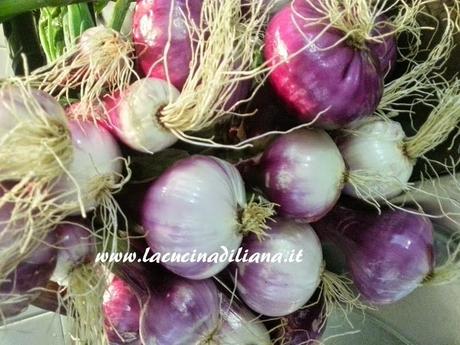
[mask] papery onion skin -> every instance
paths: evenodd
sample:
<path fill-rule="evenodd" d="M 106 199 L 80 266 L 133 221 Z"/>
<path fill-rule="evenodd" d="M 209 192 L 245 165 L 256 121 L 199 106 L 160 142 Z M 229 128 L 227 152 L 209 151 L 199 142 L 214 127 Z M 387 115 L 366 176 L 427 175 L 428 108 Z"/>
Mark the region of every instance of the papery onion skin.
<path fill-rule="evenodd" d="M 374 176 L 372 184 L 368 185 L 368 195 L 377 200 L 385 199 L 389 199 L 400 194 L 408 182 L 412 174 L 414 165 L 414 161 L 408 158 L 403 149 L 404 141 L 406 138 L 404 131 L 398 122 L 389 120 L 373 120 L 365 123 L 355 128 L 351 134 L 338 138 L 337 143 L 340 151 L 345 161 L 351 176 L 356 171 L 361 171 Z M 351 183 L 346 183 L 344 190 L 345 193 L 352 196 L 359 197 L 359 195 Z"/>
<path fill-rule="evenodd" d="M 65 223 L 59 224 L 55 231 L 57 238 L 56 248 L 58 248 L 58 252 L 56 268 L 54 271 L 52 279 L 61 285 L 65 285 L 67 283 L 67 279 L 72 270 L 80 266 L 81 265 L 90 263 L 94 260 L 96 253 L 95 239 L 92 233 L 86 226 L 82 219 L 75 218 L 77 219 L 68 219 Z"/>
<path fill-rule="evenodd" d="M 220 314 L 223 320 L 218 332 L 213 339 L 218 345 L 271 345 L 270 337 L 268 331 L 260 319 L 259 319 L 245 307 L 235 299 L 231 300 L 224 295 L 221 295 Z"/>
<path fill-rule="evenodd" d="M 108 130 L 89 121 L 80 121 L 72 120 L 68 125 L 71 132 L 72 142 L 74 148 L 72 161 L 67 168 L 68 173 L 72 176 L 73 180 L 65 173 L 62 175 L 54 186 L 54 192 L 61 194 L 57 202 L 60 203 L 68 202 L 77 205 L 78 199 L 77 188 L 74 181 L 78 183 L 84 203 L 85 210 L 89 211 L 95 208 L 98 204 L 97 195 L 95 195 L 94 183 L 98 179 L 105 176 L 107 177 L 111 176 L 116 180 L 115 175 L 121 175 L 122 168 L 121 153 L 117 143 Z M 73 215 L 80 215 L 80 208 L 76 205 Z"/>
<path fill-rule="evenodd" d="M 270 22 L 266 31 L 264 52 L 265 58 L 274 69 L 269 78 L 279 96 L 294 113 L 299 121 L 306 123 L 316 120 L 314 125 L 322 128 L 331 129 L 341 128 L 372 114 L 376 109 L 383 93 L 383 74 L 380 69 L 379 60 L 375 55 L 377 51 L 368 46 L 364 49 L 357 49 L 345 41 L 338 43 L 346 34 L 334 28 L 327 29 L 324 33 L 320 33 L 327 25 L 323 19 L 323 24 L 304 24 L 302 19 L 296 13 L 313 20 L 322 17 L 306 0 L 295 0 L 292 6 L 287 6 L 275 15 Z M 315 40 L 314 44 L 307 49 L 303 49 L 309 42 Z M 320 117 L 316 119 L 318 113 L 325 111 Z M 293 57 L 290 56 L 302 50 L 302 52 Z"/>
<path fill-rule="evenodd" d="M 151 185 L 146 195 L 142 209 L 142 224 L 146 232 L 146 239 L 153 252 L 166 253 L 192 253 L 195 249 L 196 253 L 208 253 L 221 252 L 221 246 L 225 246 L 229 251 L 238 249 L 242 239 L 238 213 L 240 209 L 246 205 L 246 196 L 243 181 L 237 170 L 229 163 L 213 157 L 196 155 L 179 161 L 172 166 Z M 168 269 L 179 275 L 192 279 L 203 279 L 218 274 L 229 262 L 186 262 L 177 263 L 169 262 L 164 264 Z"/>
<path fill-rule="evenodd" d="M 181 90 L 190 72 L 190 64 L 193 55 L 190 33 L 187 28 L 188 21 L 193 21 L 195 25 L 200 26 L 200 17 L 202 4 L 202 0 L 156 0 L 154 1 L 146 0 L 137 1 L 133 19 L 133 34 L 139 67 L 143 74 L 147 76 L 168 80 L 167 75 L 169 76 L 169 80 L 177 89 Z M 166 71 L 163 58 L 168 41 L 170 45 L 167 54 L 167 69 Z M 171 33 L 170 38 L 168 32 L 171 23 Z M 172 18 L 169 17 L 172 11 Z M 170 6 L 174 6 L 173 10 Z"/>
<path fill-rule="evenodd" d="M 172 145 L 177 141 L 177 137 L 161 124 L 160 118 L 163 107 L 178 98 L 179 94 L 177 89 L 163 80 L 154 78 L 145 78 L 136 81 L 130 85 L 128 89 L 105 99 L 105 107 L 110 119 L 111 128 L 113 133 L 128 146 L 138 151 L 151 153 L 155 153 Z"/>
<path fill-rule="evenodd" d="M 373 304 L 386 304 L 393 303 L 405 297 L 422 284 L 425 279 L 433 272 L 434 265 L 433 244 L 433 226 L 428 217 L 410 213 L 405 210 L 384 210 L 381 215 L 353 210 L 340 205 L 319 222 L 313 225 L 316 231 L 339 247 L 345 253 L 354 284 L 364 299 Z"/>
<path fill-rule="evenodd" d="M 0 283 L 0 322 L 2 317 L 11 317 L 19 314 L 25 310 L 29 305 L 40 293 L 40 288 L 44 288 L 48 282 L 56 265 L 57 255 L 57 251 L 54 245 L 56 241 L 56 235 L 51 231 L 47 236 L 29 256 L 17 265 L 16 269 L 8 276 L 6 277 L 4 282 Z"/>
<path fill-rule="evenodd" d="M 126 344 L 134 345 L 141 344 L 139 331 L 140 325 L 141 306 L 137 297 L 128 284 L 118 277 L 114 277 L 104 294 L 103 306 L 106 332 L 111 345 Z"/>
<path fill-rule="evenodd" d="M 279 215 L 310 222 L 320 219 L 334 206 L 340 195 L 344 183 L 345 165 L 342 157 L 336 145 L 326 132 L 322 130 L 306 129 L 299 129 L 276 139 L 264 152 L 257 167 L 261 187 L 266 194 L 269 200 L 279 205 L 277 211 Z"/>
<path fill-rule="evenodd" d="M 141 329 L 142 341 L 147 344 L 166 345 L 177 345 L 204 344 L 216 330 L 219 322 L 219 301 L 217 288 L 212 280 L 190 280 L 171 276 L 163 282 L 152 287 L 151 295 L 141 318 Z"/>
<path fill-rule="evenodd" d="M 270 228 L 267 232 L 267 236 L 262 242 L 254 235 L 247 236 L 243 242 L 243 250 L 249 250 L 248 258 L 255 253 L 270 253 L 274 255 L 278 253 L 287 254 L 294 250 L 296 254 L 302 251 L 301 262 L 275 262 L 242 262 L 236 263 L 237 272 L 236 277 L 237 289 L 244 302 L 253 310 L 264 315 L 276 317 L 290 314 L 305 304 L 314 293 L 320 282 L 323 266 L 321 243 L 310 225 L 280 218 L 276 219 L 268 224 Z"/>

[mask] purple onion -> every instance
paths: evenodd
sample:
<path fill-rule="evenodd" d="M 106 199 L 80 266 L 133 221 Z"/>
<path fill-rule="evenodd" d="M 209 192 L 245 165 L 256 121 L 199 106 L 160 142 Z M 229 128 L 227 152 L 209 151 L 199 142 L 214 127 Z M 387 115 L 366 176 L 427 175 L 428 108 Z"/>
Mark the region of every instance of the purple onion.
<path fill-rule="evenodd" d="M 299 129 L 276 139 L 264 152 L 259 162 L 252 171 L 246 171 L 245 175 L 254 181 L 254 175 L 257 175 L 259 184 L 269 200 L 279 205 L 278 215 L 302 220 L 310 222 L 320 219 L 334 206 L 340 195 L 343 186 L 345 173 L 345 165 L 342 157 L 336 145 L 326 132 L 322 130 L 304 129 Z"/>
<path fill-rule="evenodd" d="M 200 24 L 202 0 L 157 0 L 153 1 L 149 0 L 138 0 L 133 19 L 133 33 L 139 67 L 144 75 L 161 79 L 166 80 L 168 74 L 172 84 L 178 89 L 181 90 L 190 72 L 190 64 L 193 54 L 190 34 L 187 28 L 188 21 L 193 21 L 196 26 Z M 167 54 L 167 62 L 168 70 L 165 71 L 164 61 L 162 61 L 168 40 L 170 44 Z M 170 23 L 171 23 L 171 36 L 168 35 Z"/>
<path fill-rule="evenodd" d="M 107 289 L 104 295 L 103 307 L 105 320 L 105 327 L 107 335 L 111 345 L 126 344 L 141 344 L 139 331 L 140 325 L 141 306 L 138 298 L 128 284 L 118 277 L 114 277 Z"/>
<path fill-rule="evenodd" d="M 267 232 L 267 237 L 261 241 L 254 235 L 247 236 L 243 243 L 243 251 L 248 251 L 248 258 L 257 253 L 262 257 L 263 252 L 273 255 L 286 255 L 281 262 L 247 262 L 238 262 L 236 274 L 237 289 L 242 299 L 250 308 L 259 313 L 269 316 L 282 316 L 290 314 L 300 308 L 312 297 L 320 282 L 323 269 L 323 262 L 321 245 L 318 238 L 309 224 L 278 218 L 268 224 L 270 228 Z M 290 253 L 301 254 L 298 262 L 285 262 Z"/>
<path fill-rule="evenodd" d="M 329 23 L 326 19 L 318 20 L 325 16 L 312 6 L 310 1 L 294 0 L 292 6 L 286 6 L 271 19 L 266 32 L 264 53 L 266 59 L 272 67 L 276 67 L 270 75 L 270 80 L 281 99 L 290 107 L 301 122 L 306 123 L 313 121 L 321 111 L 326 111 L 315 122 L 316 126 L 331 129 L 340 128 L 375 112 L 383 92 L 383 73 L 380 66 L 378 54 L 386 53 L 390 49 L 375 49 L 376 44 L 370 45 L 364 41 L 364 47 L 358 48 L 346 40 L 342 41 L 346 34 L 332 27 L 321 33 Z M 315 41 L 312 45 L 304 49 L 309 43 Z M 288 58 L 299 51 L 294 57 Z M 316 6 L 322 6 L 319 1 Z"/>
<path fill-rule="evenodd" d="M 50 233 L 27 258 L 17 265 L 16 269 L 5 278 L 0 284 L 0 317 L 10 317 L 18 314 L 25 310 L 28 306 L 40 293 L 40 288 L 44 288 L 47 284 L 51 276 L 56 265 L 57 251 L 54 246 L 56 238 L 54 233 Z"/>
<path fill-rule="evenodd" d="M 55 231 L 57 236 L 57 240 L 56 247 L 60 250 L 58 251 L 57 264 L 52 279 L 62 285 L 66 285 L 70 272 L 81 265 L 90 263 L 94 260 L 96 252 L 95 239 L 91 232 L 84 224 L 82 220 L 74 219 L 69 219 L 57 227 Z"/>
<path fill-rule="evenodd" d="M 142 340 L 145 344 L 166 345 L 204 344 L 217 329 L 219 318 L 219 300 L 217 288 L 212 280 L 205 280 L 195 281 L 171 276 L 163 282 L 152 287 L 151 295 L 141 317 L 141 332 Z"/>
<path fill-rule="evenodd" d="M 384 210 L 381 215 L 352 210 L 343 206 L 337 206 L 332 212 L 313 226 L 321 236 L 329 240 L 339 247 L 345 254 L 354 284 L 363 297 L 368 301 L 375 304 L 386 304 L 395 302 L 405 297 L 420 285 L 433 271 L 434 267 L 433 244 L 433 226 L 427 217 L 415 214 L 402 210 Z"/>
<path fill-rule="evenodd" d="M 279 340 L 275 344 L 285 345 L 315 344 L 321 338 L 326 328 L 327 320 L 325 300 L 318 289 L 317 291 L 307 304 L 303 307 L 289 315 L 282 317 L 280 321 L 282 325 L 275 333 L 273 338 Z"/>
<path fill-rule="evenodd" d="M 246 195 L 243 181 L 237 170 L 229 163 L 213 157 L 196 155 L 179 161 L 174 164 L 153 183 L 147 192 L 142 209 L 142 224 L 145 230 L 148 243 L 153 252 L 163 253 L 174 253 L 191 255 L 194 251 L 198 254 L 204 253 L 210 255 L 214 253 L 223 254 L 222 245 L 229 251 L 237 250 L 241 243 L 244 230 L 240 222 L 241 215 L 245 212 L 246 202 Z M 224 261 L 208 262 L 193 262 L 189 259 L 188 262 L 163 262 L 165 267 L 177 274 L 192 279 L 203 279 L 215 275 L 227 266 L 228 262 Z"/>

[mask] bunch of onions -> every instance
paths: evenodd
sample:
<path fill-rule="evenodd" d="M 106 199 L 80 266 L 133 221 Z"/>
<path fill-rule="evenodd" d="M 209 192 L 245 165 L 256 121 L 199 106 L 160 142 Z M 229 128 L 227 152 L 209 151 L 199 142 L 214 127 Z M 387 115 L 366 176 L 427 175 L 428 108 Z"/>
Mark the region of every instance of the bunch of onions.
<path fill-rule="evenodd" d="M 330 241 L 343 251 L 346 257 L 352 279 L 357 289 L 365 300 L 374 304 L 384 304 L 393 303 L 403 298 L 420 286 L 428 284 L 435 285 L 448 283 L 459 277 L 458 248 L 453 251 L 449 251 L 450 255 L 446 262 L 436 268 L 433 241 L 433 227 L 431 221 L 425 216 L 417 214 L 415 210 L 385 210 L 380 214 L 354 210 L 340 204 L 324 218 L 313 225 L 318 234 L 326 241 Z"/>
<path fill-rule="evenodd" d="M 22 260 L 9 275 L 4 278 L 0 279 L 0 322 L 5 318 L 14 316 L 24 311 L 33 300 L 37 298 L 43 288 L 44 289 L 50 278 L 56 265 L 57 251 L 54 246 L 56 241 L 56 237 L 54 233 L 50 233 L 45 237 L 44 242 L 38 244 L 31 253 Z M 5 229 L 0 229 L 1 238 L 0 243 L 0 247 L 4 244 Z M 2 216 L 3 212 L 0 211 L 0 220 L 3 221 Z"/>
<path fill-rule="evenodd" d="M 187 254 L 190 260 L 191 253 L 210 255 L 206 262 L 188 260 L 188 262 L 164 262 L 165 266 L 174 273 L 192 279 L 202 279 L 210 277 L 224 269 L 228 262 L 218 260 L 217 256 L 224 253 L 224 248 L 230 253 L 237 250 L 245 234 L 255 233 L 258 238 L 263 234 L 266 220 L 273 215 L 273 205 L 263 201 L 257 202 L 252 198 L 247 200 L 243 181 L 237 169 L 227 162 L 210 156 L 195 155 L 178 161 L 164 172 L 149 188 L 143 201 L 142 210 L 142 222 L 148 244 L 153 251 L 159 253 L 176 253 L 182 255 Z"/>
<path fill-rule="evenodd" d="M 80 107 L 79 117 L 83 120 L 93 120 L 98 118 L 97 105 L 101 104 L 103 95 L 112 93 L 129 85 L 134 72 L 132 59 L 134 52 L 133 43 L 119 33 L 107 27 L 97 26 L 84 31 L 74 46 L 50 64 L 33 71 L 30 75 L 25 77 L 27 83 L 51 94 L 57 98 L 68 97 L 70 91 L 75 90 L 79 91 Z"/>
<path fill-rule="evenodd" d="M 85 218 L 88 212 L 98 207 L 104 220 L 104 229 L 110 231 L 118 226 L 116 215 L 118 207 L 111 193 L 118 191 L 127 179 L 122 176 L 123 161 L 117 144 L 107 131 L 91 122 L 68 121 L 63 108 L 54 100 L 44 92 L 31 89 L 18 82 L 2 85 L 0 92 L 0 158 L 2 162 L 0 169 L 0 184 L 10 180 L 17 182 L 1 196 L 0 206 L 9 203 L 13 205 L 7 226 L 18 226 L 17 238 L 23 237 L 26 242 L 14 241 L 12 246 L 21 246 L 20 250 L 15 251 L 13 247 L 3 256 L 7 262 L 20 262 L 21 255 L 26 255 L 41 239 L 67 216 L 82 214 Z"/>
<path fill-rule="evenodd" d="M 165 129 L 159 138 L 148 140 L 153 146 L 142 143 L 141 151 L 155 152 L 174 143 L 169 133 L 184 141 L 207 146 L 221 146 L 209 138 L 201 138 L 187 133 L 204 130 L 235 111 L 236 107 L 243 102 L 248 93 L 251 79 L 265 71 L 262 66 L 254 67 L 254 52 L 257 48 L 271 9 L 273 4 L 272 0 L 265 6 L 265 0 L 254 0 L 243 13 L 240 0 L 220 2 L 205 0 L 193 1 L 189 0 L 173 1 L 139 1 L 135 10 L 133 24 L 133 34 L 140 68 L 145 76 L 166 81 L 170 85 L 166 86 L 157 82 L 156 92 L 152 89 L 153 82 L 148 82 L 147 92 L 151 97 L 151 108 L 156 110 L 143 117 L 142 121 L 154 121 L 154 125 L 148 123 L 147 127 L 157 127 L 155 133 L 161 132 L 158 127 Z M 121 128 L 117 132 L 131 131 L 126 126 L 127 122 L 140 123 L 136 120 L 126 120 L 127 117 L 143 113 L 142 107 L 128 114 L 120 109 Z M 133 103 L 141 105 L 138 101 L 131 101 L 136 92 L 130 90 L 127 95 L 132 99 L 124 102 L 126 104 Z M 138 140 L 131 137 L 129 145 L 139 150 Z M 135 133 L 140 138 L 155 136 L 151 133 L 143 134 Z M 177 95 L 173 90 L 173 86 L 181 92 Z M 123 141 L 131 135 L 122 134 Z M 135 130 L 143 131 L 143 124 Z M 133 86 L 134 91 L 140 86 Z"/>
<path fill-rule="evenodd" d="M 367 308 L 357 300 L 350 288 L 347 280 L 325 269 L 320 241 L 310 225 L 306 223 L 301 223 L 285 219 L 277 218 L 268 224 L 267 237 L 260 241 L 254 234 L 246 237 L 242 246 L 249 260 L 235 263 L 235 271 L 234 278 L 237 290 L 243 301 L 253 310 L 264 315 L 274 317 L 286 316 L 298 310 L 310 300 L 320 285 L 325 299 L 328 314 L 339 301 L 344 303 L 347 309 L 352 307 L 361 308 Z M 269 254 L 274 259 L 257 262 L 256 258 L 260 259 Z M 286 255 L 275 262 L 275 255 Z M 295 253 L 295 258 L 289 259 L 287 255 Z"/>

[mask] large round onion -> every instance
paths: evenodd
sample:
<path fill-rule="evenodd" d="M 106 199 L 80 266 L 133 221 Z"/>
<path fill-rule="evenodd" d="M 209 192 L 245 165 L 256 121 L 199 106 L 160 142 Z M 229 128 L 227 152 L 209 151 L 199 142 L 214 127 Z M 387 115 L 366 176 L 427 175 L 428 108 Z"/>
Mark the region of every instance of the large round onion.
<path fill-rule="evenodd" d="M 261 241 L 254 235 L 247 236 L 243 243 L 243 250 L 248 250 L 248 257 L 257 253 L 269 253 L 273 256 L 277 254 L 286 255 L 286 253 L 302 253 L 301 260 L 293 262 L 240 262 L 236 264 L 237 270 L 236 278 L 237 290 L 246 304 L 256 312 L 269 316 L 282 316 L 292 313 L 304 305 L 312 296 L 320 283 L 323 265 L 322 249 L 318 238 L 310 225 L 279 218 L 269 223 L 270 229 L 267 233 L 268 237 Z"/>
<path fill-rule="evenodd" d="M 381 215 L 352 210 L 343 206 L 337 206 L 330 214 L 314 225 L 319 234 L 323 235 L 338 246 L 345 253 L 354 284 L 363 297 L 368 301 L 375 304 L 384 304 L 393 303 L 405 297 L 424 282 L 434 270 L 433 241 L 433 225 L 427 217 L 411 213 L 404 210 L 384 210 Z"/>
<path fill-rule="evenodd" d="M 168 169 L 165 173 L 152 184 L 146 195 L 142 210 L 142 223 L 145 230 L 148 243 L 152 250 L 161 254 L 170 253 L 176 253 L 181 255 L 188 255 L 188 262 L 162 262 L 166 267 L 177 274 L 192 279 L 202 279 L 213 276 L 227 266 L 228 262 L 219 260 L 196 260 L 192 263 L 191 254 L 224 254 L 223 246 L 230 252 L 237 249 L 242 241 L 243 233 L 255 230 L 252 226 L 246 225 L 246 221 L 257 227 L 257 222 L 253 221 L 248 214 L 250 207 L 246 202 L 246 195 L 242 179 L 237 170 L 230 163 L 213 157 L 196 155 L 179 161 Z"/>
<path fill-rule="evenodd" d="M 278 211 L 279 215 L 311 222 L 321 218 L 333 207 L 340 195 L 345 178 L 345 165 L 342 157 L 336 145 L 327 133 L 322 130 L 301 129 L 282 136 L 277 139 L 266 149 L 261 158 L 258 165 L 254 168 L 259 181 L 259 185 L 266 194 L 269 200 L 279 205 Z"/>
<path fill-rule="evenodd" d="M 380 49 L 375 42 L 355 42 L 345 38 L 346 33 L 331 26 L 327 28 L 329 21 L 319 9 L 323 9 L 320 1 L 312 0 L 294 0 L 292 6 L 287 6 L 275 15 L 270 22 L 265 37 L 265 58 L 274 69 L 270 76 L 270 81 L 279 95 L 293 111 L 299 120 L 307 123 L 315 119 L 319 113 L 325 111 L 316 121 L 314 125 L 330 129 L 343 127 L 355 121 L 371 114 L 375 111 L 383 93 L 383 78 L 386 73 L 380 65 L 380 60 L 385 61 L 390 60 L 379 56 L 387 53 L 392 47 Z M 379 44 L 393 46 L 396 42 L 388 40 Z"/>

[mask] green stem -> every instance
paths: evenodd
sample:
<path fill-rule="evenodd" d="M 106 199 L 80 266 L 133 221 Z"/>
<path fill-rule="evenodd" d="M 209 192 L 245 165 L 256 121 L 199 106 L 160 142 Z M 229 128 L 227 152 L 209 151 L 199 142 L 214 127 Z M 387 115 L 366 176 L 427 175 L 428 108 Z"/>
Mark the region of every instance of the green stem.
<path fill-rule="evenodd" d="M 0 23 L 14 16 L 25 12 L 34 10 L 45 7 L 54 6 L 65 6 L 76 3 L 86 2 L 90 2 L 95 0 L 0 0 Z"/>
<path fill-rule="evenodd" d="M 112 29 L 116 31 L 120 31 L 123 25 L 125 18 L 130 6 L 131 2 L 131 0 L 117 0 L 114 8 L 112 17 L 110 22 L 109 25 Z"/>

